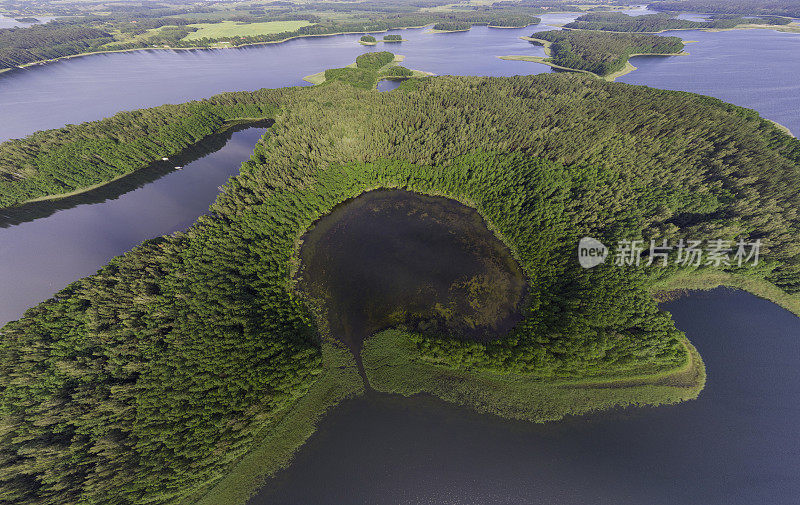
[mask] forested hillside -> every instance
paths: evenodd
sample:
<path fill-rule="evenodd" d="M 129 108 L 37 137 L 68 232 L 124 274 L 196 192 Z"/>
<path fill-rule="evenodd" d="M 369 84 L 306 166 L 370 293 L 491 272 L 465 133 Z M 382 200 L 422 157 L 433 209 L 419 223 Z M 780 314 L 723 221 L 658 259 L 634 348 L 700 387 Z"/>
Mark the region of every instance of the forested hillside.
<path fill-rule="evenodd" d="M 11 68 L 35 61 L 53 59 L 85 52 L 90 52 L 114 40 L 110 34 L 101 30 L 70 24 L 59 24 L 55 23 L 50 25 L 35 25 L 28 28 L 20 28 L 0 29 L 0 68 Z"/>
<path fill-rule="evenodd" d="M 604 13 L 591 13 L 580 16 L 575 21 L 565 24 L 565 28 L 588 30 L 598 30 L 622 32 L 634 32 L 653 33 L 667 30 L 684 29 L 727 29 L 746 24 L 785 25 L 790 23 L 791 19 L 780 17 L 754 18 L 746 18 L 735 16 L 717 16 L 708 21 L 695 21 L 680 19 L 669 13 L 663 13 L 635 16 L 617 12 L 608 12 Z"/>
<path fill-rule="evenodd" d="M 681 12 L 717 13 L 719 14 L 752 16 L 765 15 L 787 16 L 796 18 L 800 17 L 800 4 L 795 0 L 678 0 L 656 0 L 649 7 L 659 10 Z"/>
<path fill-rule="evenodd" d="M 163 157 L 169 157 L 219 131 L 232 122 L 267 117 L 275 112 L 276 103 L 267 101 L 256 102 L 238 97 L 233 101 L 226 93 L 210 99 L 179 105 L 166 105 L 154 108 L 129 112 L 122 112 L 104 120 L 35 133 L 23 139 L 10 141 L 0 144 L 0 207 L 6 207 L 37 198 L 67 193 L 101 183 L 145 167 Z"/>
<path fill-rule="evenodd" d="M 630 56 L 634 54 L 679 54 L 685 46 L 679 37 L 667 37 L 654 35 L 555 30 L 533 33 L 532 38 L 544 40 L 551 43 L 549 50 L 552 63 L 564 67 L 589 71 L 600 76 L 606 76 L 624 68 Z"/>
<path fill-rule="evenodd" d="M 759 267 L 723 268 L 752 278 L 767 278 L 789 292 L 798 292 L 800 144 L 752 112 L 708 97 L 607 82 L 577 75 L 552 74 L 511 78 L 441 77 L 408 81 L 391 93 L 379 93 L 336 82 L 323 86 L 231 93 L 172 109 L 158 108 L 47 133 L 0 145 L 23 167 L 59 146 L 111 145 L 165 124 L 166 111 L 173 110 L 180 121 L 196 111 L 211 110 L 215 116 L 271 111 L 275 122 L 236 177 L 223 187 L 209 214 L 185 232 L 147 242 L 90 277 L 78 281 L 0 330 L 0 496 L 12 503 L 174 503 L 216 481 L 260 438 L 255 435 L 313 385 L 321 369 L 320 338 L 304 300 L 292 285 L 299 238 L 314 221 L 340 203 L 374 187 L 397 187 L 470 201 L 487 218 L 518 259 L 531 286 L 522 323 L 507 336 L 488 344 L 452 340 L 446 335 L 410 335 L 420 359 L 454 369 L 519 374 L 541 380 L 625 378 L 673 370 L 689 360 L 679 332 L 648 294 L 648 286 L 679 268 L 579 267 L 574 257 L 578 238 L 588 234 L 610 244 L 623 238 L 670 239 L 692 237 L 761 239 L 766 246 Z"/>

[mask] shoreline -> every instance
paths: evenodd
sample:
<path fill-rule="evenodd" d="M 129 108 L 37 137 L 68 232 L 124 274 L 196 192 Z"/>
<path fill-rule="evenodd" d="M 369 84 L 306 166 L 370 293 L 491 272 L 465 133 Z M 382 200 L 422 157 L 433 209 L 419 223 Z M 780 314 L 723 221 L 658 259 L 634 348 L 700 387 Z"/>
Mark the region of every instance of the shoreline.
<path fill-rule="evenodd" d="M 339 32 L 327 34 L 319 34 L 297 35 L 274 41 L 255 42 L 236 45 L 213 47 L 195 46 L 197 47 L 173 47 L 169 46 L 149 47 L 95 51 L 63 56 L 57 58 L 42 60 L 26 63 L 16 67 L 0 69 L 0 74 L 7 72 L 18 70 L 23 70 L 35 66 L 43 65 L 69 59 L 103 54 L 124 53 L 139 51 L 189 51 L 198 50 L 202 51 L 211 50 L 226 50 L 270 44 L 278 44 L 301 38 L 322 37 L 358 34 L 383 33 L 393 30 L 420 29 L 430 26 L 435 23 L 430 23 L 420 26 L 410 26 L 394 28 L 390 28 L 376 31 Z"/>
<path fill-rule="evenodd" d="M 133 170 L 116 176 L 110 179 L 88 186 L 76 189 L 70 192 L 46 195 L 19 202 L 13 205 L 4 207 L 0 207 L 0 212 L 26 205 L 49 201 L 58 200 L 86 193 L 108 185 L 142 170 L 155 166 L 157 164 L 168 163 L 169 160 L 156 159 L 143 166 Z M 257 122 L 267 121 L 271 118 L 242 118 L 229 121 L 224 124 L 222 128 L 201 139 L 187 148 L 190 148 L 198 145 L 215 135 L 223 134 L 228 131 L 239 126 L 259 123 Z M 175 156 L 180 154 L 180 151 L 169 156 Z"/>
<path fill-rule="evenodd" d="M 765 119 L 774 125 L 780 130 L 786 134 L 793 138 L 797 138 L 796 137 L 790 129 L 786 126 L 775 121 L 770 119 L 764 118 Z"/>

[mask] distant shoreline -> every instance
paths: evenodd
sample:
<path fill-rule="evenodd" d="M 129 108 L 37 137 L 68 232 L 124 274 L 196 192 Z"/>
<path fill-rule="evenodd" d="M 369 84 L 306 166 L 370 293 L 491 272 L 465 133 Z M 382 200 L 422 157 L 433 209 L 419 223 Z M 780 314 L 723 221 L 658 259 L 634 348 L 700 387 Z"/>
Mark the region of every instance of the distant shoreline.
<path fill-rule="evenodd" d="M 667 32 L 686 31 L 720 32 L 737 30 L 760 29 L 769 29 L 785 33 L 796 33 L 800 34 L 800 24 L 792 23 L 786 25 L 747 24 L 738 25 L 731 28 L 672 28 L 655 31 L 645 31 L 639 32 L 623 31 L 601 30 L 596 30 L 580 28 L 569 28 L 562 25 L 560 28 L 564 30 L 577 31 L 598 32 L 624 34 L 661 34 Z"/>
<path fill-rule="evenodd" d="M 353 34 L 378 33 L 383 33 L 394 30 L 417 29 L 424 28 L 432 25 L 435 23 L 429 23 L 421 26 L 412 26 L 384 29 L 386 30 L 368 31 L 360 31 L 340 32 L 325 34 L 311 34 L 297 35 L 274 41 L 267 41 L 255 42 L 237 45 L 210 47 L 173 47 L 169 46 L 149 47 L 96 51 L 74 54 L 51 59 L 39 60 L 21 65 L 16 67 L 0 69 L 0 74 L 11 71 L 25 69 L 33 66 L 37 66 L 64 60 L 75 58 L 102 54 L 123 53 L 139 51 L 189 51 L 198 50 L 202 51 L 211 50 L 223 50 L 270 44 L 278 44 L 301 38 L 316 37 L 323 37 Z"/>

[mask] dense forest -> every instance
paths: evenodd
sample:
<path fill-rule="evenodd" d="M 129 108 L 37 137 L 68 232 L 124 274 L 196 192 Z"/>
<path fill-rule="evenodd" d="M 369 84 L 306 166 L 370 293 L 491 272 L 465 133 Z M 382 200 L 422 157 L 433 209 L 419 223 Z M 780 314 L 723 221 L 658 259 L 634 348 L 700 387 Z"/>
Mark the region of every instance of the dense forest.
<path fill-rule="evenodd" d="M 0 207 L 6 207 L 44 196 L 67 193 L 104 182 L 147 166 L 163 157 L 169 157 L 236 121 L 263 118 L 274 113 L 276 104 L 263 101 L 258 103 L 228 100 L 224 94 L 213 99 L 128 112 L 121 112 L 105 120 L 79 125 L 69 125 L 59 129 L 39 132 L 23 139 L 0 144 Z"/>
<path fill-rule="evenodd" d="M 107 156 L 145 131 L 164 132 L 188 122 L 217 121 L 221 114 L 269 114 L 275 121 L 237 177 L 230 179 L 206 216 L 186 231 L 146 242 L 91 276 L 74 283 L 0 330 L 0 492 L 9 503 L 173 503 L 216 481 L 257 441 L 257 433 L 313 385 L 321 369 L 319 335 L 292 278 L 299 238 L 314 221 L 345 200 L 374 187 L 397 187 L 469 201 L 489 220 L 520 262 L 530 286 L 522 323 L 507 336 L 488 344 L 449 339 L 447 335 L 411 335 L 421 359 L 456 368 L 522 374 L 543 379 L 624 377 L 673 369 L 688 360 L 679 332 L 647 293 L 650 283 L 675 273 L 677 268 L 579 267 L 574 257 L 578 238 L 589 234 L 610 245 L 623 238 L 666 239 L 697 237 L 760 239 L 766 246 L 759 266 L 719 267 L 738 274 L 767 279 L 792 294 L 800 291 L 800 211 L 800 141 L 787 136 L 755 112 L 697 95 L 606 82 L 578 75 L 550 74 L 510 78 L 444 77 L 410 80 L 391 93 L 378 93 L 334 81 L 324 86 L 223 94 L 204 101 L 122 114 L 109 120 L 45 132 L 0 145 L 17 166 L 34 167 L 52 151 L 90 153 L 105 145 Z M 89 165 L 65 165 L 53 178 L 79 177 Z M 26 184 L 24 177 L 5 184 Z"/>
<path fill-rule="evenodd" d="M 381 78 L 407 78 L 426 74 L 419 72 L 415 72 L 398 64 L 394 54 L 386 51 L 371 53 L 366 53 L 357 57 L 355 66 L 331 69 L 327 69 L 324 73 L 324 82 L 329 84 L 335 81 L 340 81 L 361 89 L 374 89 Z"/>
<path fill-rule="evenodd" d="M 473 24 L 466 22 L 450 21 L 448 22 L 442 22 L 436 23 L 433 27 L 434 30 L 445 31 L 460 31 L 469 30 Z"/>
<path fill-rule="evenodd" d="M 786 16 L 796 18 L 800 18 L 800 4 L 795 0 L 656 0 L 650 4 L 651 8 L 664 11 L 712 13 L 719 14 L 752 16 L 753 15 L 767 15 Z"/>
<path fill-rule="evenodd" d="M 70 24 L 53 23 L 46 25 L 35 25 L 28 28 L 20 28 L 0 29 L 0 68 L 11 68 L 35 61 L 52 59 L 86 52 L 90 52 L 114 40 L 110 34 L 101 30 Z"/>
<path fill-rule="evenodd" d="M 600 76 L 606 76 L 624 68 L 630 56 L 634 54 L 679 54 L 685 46 L 680 38 L 644 34 L 606 33 L 590 31 L 555 30 L 535 33 L 531 37 L 550 42 L 549 50 L 552 63 L 569 68 L 589 71 Z"/>
<path fill-rule="evenodd" d="M 746 24 L 784 25 L 790 23 L 791 19 L 780 17 L 756 18 L 750 18 L 719 16 L 707 21 L 694 21 L 679 19 L 669 13 L 663 13 L 635 16 L 630 16 L 624 13 L 612 12 L 605 13 L 591 13 L 580 16 L 574 21 L 564 25 L 566 28 L 588 30 L 600 30 L 622 32 L 646 32 L 653 33 L 667 30 L 684 29 L 727 29 Z"/>

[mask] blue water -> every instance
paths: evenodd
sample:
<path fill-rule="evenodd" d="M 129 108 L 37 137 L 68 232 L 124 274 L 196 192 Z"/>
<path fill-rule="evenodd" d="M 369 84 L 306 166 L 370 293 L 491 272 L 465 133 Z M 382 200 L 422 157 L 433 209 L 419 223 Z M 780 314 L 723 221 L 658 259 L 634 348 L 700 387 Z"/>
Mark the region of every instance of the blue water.
<path fill-rule="evenodd" d="M 639 69 L 620 78 L 620 82 L 693 92 L 717 97 L 725 101 L 757 110 L 765 117 L 785 125 L 797 135 L 800 131 L 800 34 L 778 32 L 773 30 L 756 29 L 718 32 L 688 31 L 677 31 L 664 33 L 699 42 L 685 45 L 690 56 L 662 57 L 633 57 L 630 62 Z"/>
<path fill-rule="evenodd" d="M 71 282 L 93 273 L 111 259 L 145 240 L 186 228 L 205 212 L 229 177 L 238 174 L 241 163 L 248 159 L 258 139 L 265 132 L 264 128 L 252 128 L 235 133 L 220 150 L 184 166 L 182 170 L 169 172 L 141 186 L 136 181 L 132 184 L 122 181 L 78 197 L 74 206 L 56 210 L 49 216 L 0 229 L 0 326 L 21 316 L 25 309 L 51 296 Z M 6 213 L 0 209 L 0 225 Z M 123 193 L 115 192 L 121 185 Z"/>

